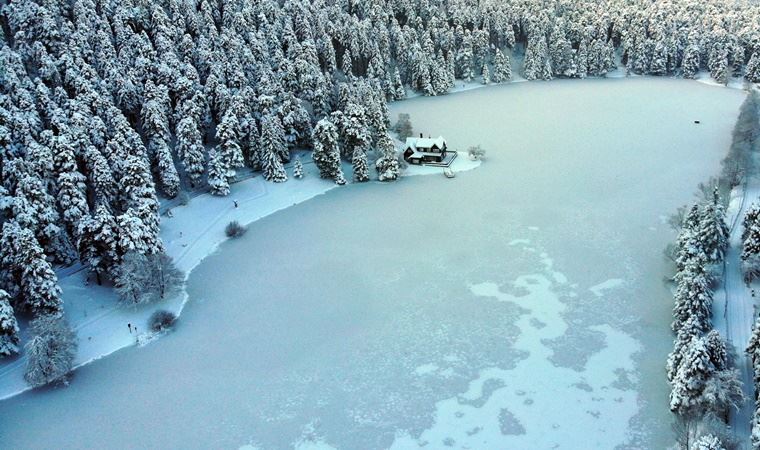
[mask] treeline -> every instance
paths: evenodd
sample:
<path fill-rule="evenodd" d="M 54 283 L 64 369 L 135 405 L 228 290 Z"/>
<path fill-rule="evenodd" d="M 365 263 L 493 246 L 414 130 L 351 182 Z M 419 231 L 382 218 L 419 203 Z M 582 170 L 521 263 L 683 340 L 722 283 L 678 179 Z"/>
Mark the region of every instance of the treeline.
<path fill-rule="evenodd" d="M 678 443 L 682 449 L 701 448 L 695 442 L 702 441 L 712 441 L 720 443 L 720 448 L 731 444 L 725 426 L 730 408 L 735 407 L 743 401 L 743 393 L 737 370 L 731 368 L 730 356 L 723 337 L 711 325 L 714 277 L 712 273 L 713 267 L 722 262 L 727 244 L 729 231 L 725 223 L 725 215 L 716 186 L 712 199 L 692 206 L 683 221 L 676 245 L 675 303 L 673 312 L 674 320 L 671 326 L 676 336 L 673 350 L 669 355 L 666 367 L 668 380 L 671 384 L 670 409 L 677 416 L 676 427 Z"/>
<path fill-rule="evenodd" d="M 729 435 L 725 426 L 730 410 L 745 401 L 742 386 L 723 337 L 711 326 L 713 287 L 718 281 L 714 275 L 715 268 L 722 263 L 729 239 L 730 230 L 727 225 L 721 193 L 727 197 L 733 188 L 745 182 L 754 170 L 760 127 L 758 112 L 758 94 L 753 89 L 743 103 L 732 134 L 732 144 L 723 162 L 720 176 L 699 187 L 706 198 L 691 207 L 681 218 L 680 229 L 675 246 L 668 251 L 676 266 L 674 280 L 676 285 L 672 329 L 676 336 L 673 352 L 669 355 L 666 367 L 668 379 L 671 385 L 670 406 L 677 418 L 675 427 L 679 444 L 683 448 L 731 448 L 738 444 Z M 756 265 L 760 251 L 760 206 L 752 205 L 744 219 L 742 262 L 748 283 L 759 269 Z M 760 448 L 760 439 L 753 438 L 753 448 Z M 707 185 L 713 185 L 709 196 Z M 755 351 L 756 343 L 750 346 Z"/>
<path fill-rule="evenodd" d="M 743 220 L 742 251 L 741 256 L 745 278 L 748 285 L 760 274 L 760 204 L 754 203 L 748 210 Z M 758 317 L 753 327 L 751 337 L 746 350 L 752 364 L 753 372 L 754 391 L 755 395 L 754 402 L 755 409 L 752 418 L 752 432 L 751 436 L 752 448 L 756 450 L 760 450 L 760 398 L 758 394 L 760 390 L 760 317 Z"/>
<path fill-rule="evenodd" d="M 295 147 L 311 148 L 321 175 L 343 185 L 342 160 L 351 161 L 353 181 L 392 180 L 398 176 L 399 162 L 388 134 L 387 101 L 404 98 L 408 88 L 433 96 L 450 91 L 456 79 L 502 82 L 511 79 L 513 64 L 527 79 L 603 76 L 621 61 L 629 73 L 694 76 L 701 68 L 723 83 L 733 74 L 755 82 L 758 76 L 758 5 L 729 2 L 566 1 L 549 4 L 535 1 L 421 1 L 191 0 L 16 0 L 3 3 L 0 19 L 0 218 L 2 225 L 0 264 L 0 330 L 7 354 L 18 351 L 16 314 L 61 317 L 62 307 L 54 266 L 80 260 L 90 268 L 97 280 L 117 285 L 124 301 L 151 299 L 168 290 L 163 281 L 131 276 L 136 264 L 173 272 L 159 237 L 159 197 L 173 197 L 187 189 L 209 189 L 214 195 L 227 195 L 241 167 L 260 172 L 268 181 L 281 182 L 288 178 L 283 166 Z"/>

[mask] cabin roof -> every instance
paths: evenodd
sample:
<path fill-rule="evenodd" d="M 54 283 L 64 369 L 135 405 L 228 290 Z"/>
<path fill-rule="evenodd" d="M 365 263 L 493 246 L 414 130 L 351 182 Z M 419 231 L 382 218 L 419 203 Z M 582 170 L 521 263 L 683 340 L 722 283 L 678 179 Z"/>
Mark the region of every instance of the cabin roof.
<path fill-rule="evenodd" d="M 415 150 L 419 148 L 431 148 L 435 146 L 442 149 L 445 144 L 445 140 L 442 136 L 438 136 L 438 137 L 434 139 L 430 138 L 407 137 L 406 142 L 406 147 L 411 148 Z"/>

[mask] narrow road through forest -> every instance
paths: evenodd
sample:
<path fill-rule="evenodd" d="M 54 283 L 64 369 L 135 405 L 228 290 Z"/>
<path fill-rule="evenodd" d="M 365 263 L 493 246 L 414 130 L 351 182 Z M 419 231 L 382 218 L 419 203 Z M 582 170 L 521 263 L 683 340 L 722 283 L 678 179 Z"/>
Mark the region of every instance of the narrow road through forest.
<path fill-rule="evenodd" d="M 741 189 L 741 197 L 733 200 L 733 204 L 729 208 L 727 220 L 730 227 L 729 245 L 725 257 L 723 267 L 722 287 L 716 296 L 714 307 L 714 326 L 724 336 L 735 352 L 734 364 L 739 373 L 747 399 L 739 409 L 730 411 L 729 423 L 742 449 L 749 449 L 749 439 L 751 432 L 751 420 L 753 412 L 754 387 L 751 363 L 745 351 L 749 341 L 754 320 L 755 302 L 751 289 L 744 281 L 741 268 L 742 220 L 747 210 L 760 194 L 760 187 L 756 177 L 751 177 Z"/>

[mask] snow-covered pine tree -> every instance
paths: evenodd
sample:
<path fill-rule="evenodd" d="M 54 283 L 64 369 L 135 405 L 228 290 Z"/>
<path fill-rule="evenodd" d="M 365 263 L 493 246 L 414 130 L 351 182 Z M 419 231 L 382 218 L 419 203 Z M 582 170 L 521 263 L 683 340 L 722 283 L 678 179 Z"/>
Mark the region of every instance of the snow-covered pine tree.
<path fill-rule="evenodd" d="M 122 209 L 130 207 L 137 207 L 144 203 L 152 204 L 158 212 L 158 201 L 156 197 L 155 188 L 150 172 L 144 159 L 140 156 L 128 155 L 120 166 L 122 175 L 118 182 L 121 199 Z"/>
<path fill-rule="evenodd" d="M 299 179 L 303 178 L 304 177 L 304 173 L 303 166 L 301 162 L 300 158 L 296 157 L 294 164 L 293 173 L 294 178 Z"/>
<path fill-rule="evenodd" d="M 750 338 L 746 352 L 752 362 L 754 371 L 753 375 L 753 379 L 755 386 L 760 386 L 760 316 L 756 318 L 756 319 L 752 329 L 752 334 Z"/>
<path fill-rule="evenodd" d="M 448 77 L 448 69 L 444 58 L 439 50 L 433 63 L 430 67 L 432 89 L 435 96 L 446 92 L 450 89 Z"/>
<path fill-rule="evenodd" d="M 19 330 L 15 315 L 10 303 L 10 295 L 5 291 L 0 288 L 0 357 L 9 356 L 18 353 L 19 338 L 18 334 Z"/>
<path fill-rule="evenodd" d="M 296 146 L 309 146 L 312 132 L 310 115 L 301 102 L 292 93 L 285 96 L 285 98 L 282 102 L 279 111 L 280 122 L 283 130 L 283 139 L 287 147 L 292 148 Z M 282 161 L 286 162 L 290 160 L 290 155 L 288 151 L 280 154 Z"/>
<path fill-rule="evenodd" d="M 398 178 L 400 170 L 398 158 L 393 140 L 389 136 L 385 135 L 379 138 L 377 145 L 380 152 L 380 156 L 375 163 L 376 169 L 378 173 L 378 179 L 381 181 L 392 181 Z"/>
<path fill-rule="evenodd" d="M 62 312 L 63 304 L 60 296 L 62 291 L 58 285 L 58 279 L 50 264 L 46 259 L 42 249 L 31 231 L 23 228 L 14 233 L 19 239 L 17 261 L 21 274 L 21 287 L 23 298 L 23 304 L 37 316 L 45 314 L 58 314 Z M 14 222 L 6 222 L 5 226 L 14 226 Z"/>
<path fill-rule="evenodd" d="M 261 135 L 259 145 L 262 157 L 266 157 L 266 153 L 267 149 L 271 149 L 278 157 L 281 162 L 290 162 L 290 150 L 287 145 L 285 133 L 282 122 L 278 115 L 266 113 L 261 119 Z"/>
<path fill-rule="evenodd" d="M 90 211 L 87 203 L 85 177 L 79 172 L 72 148 L 64 134 L 56 138 L 54 162 L 54 170 L 57 175 L 57 202 L 64 222 L 71 236 L 77 238 L 79 221 Z"/>
<path fill-rule="evenodd" d="M 353 77 L 352 61 L 352 57 L 350 49 L 347 49 L 344 53 L 341 62 L 341 70 L 347 79 L 349 79 Z"/>
<path fill-rule="evenodd" d="M 89 184 L 95 197 L 95 204 L 115 205 L 116 197 L 116 184 L 111 170 L 105 157 L 93 146 L 88 146 L 85 152 L 85 159 L 87 168 L 89 175 Z"/>
<path fill-rule="evenodd" d="M 354 181 L 361 182 L 365 182 L 369 180 L 369 176 L 367 156 L 365 147 L 361 146 L 355 146 L 352 157 L 352 161 Z"/>
<path fill-rule="evenodd" d="M 393 73 L 393 99 L 397 100 L 401 100 L 406 98 L 406 92 L 403 84 L 401 78 L 400 73 L 397 66 L 395 67 Z"/>
<path fill-rule="evenodd" d="M 572 76 L 571 68 L 572 66 L 572 47 L 565 35 L 564 24 L 564 20 L 560 18 L 555 21 L 549 37 L 549 55 L 551 59 L 553 74 L 557 76 Z"/>
<path fill-rule="evenodd" d="M 55 208 L 55 202 L 53 198 L 48 192 L 39 178 L 29 173 L 21 174 L 16 187 L 14 200 L 11 210 L 12 216 L 23 229 L 31 230 L 39 243 L 44 249 L 46 254 L 51 255 L 56 262 L 68 263 L 71 259 L 71 249 L 64 239 L 64 234 L 58 225 L 59 221 L 59 215 Z"/>
<path fill-rule="evenodd" d="M 668 63 L 667 47 L 663 40 L 658 40 L 654 48 L 654 52 L 651 59 L 649 73 L 656 75 L 665 75 L 667 72 L 667 61 Z"/>
<path fill-rule="evenodd" d="M 749 207 L 742 220 L 742 236 L 741 234 L 742 242 L 746 240 L 750 232 L 750 229 L 752 225 L 760 220 L 760 202 L 753 202 Z"/>
<path fill-rule="evenodd" d="M 169 109 L 170 105 L 167 88 L 163 85 L 156 85 L 149 79 L 145 85 L 145 101 L 141 110 L 142 128 L 148 140 L 148 149 L 154 155 L 162 188 L 168 197 L 175 197 L 179 190 L 179 179 L 168 144 L 170 140 L 169 121 Z"/>
<path fill-rule="evenodd" d="M 287 180 L 287 176 L 283 166 L 281 156 L 283 152 L 288 153 L 282 135 L 282 127 L 278 118 L 273 115 L 267 115 L 262 118 L 262 127 L 260 143 L 260 149 L 262 157 L 262 169 L 265 179 L 269 181 L 279 182 L 283 182 Z"/>
<path fill-rule="evenodd" d="M 278 182 L 276 183 L 287 181 L 287 175 L 283 165 L 276 153 L 271 147 L 266 146 L 266 141 L 262 140 L 264 146 L 262 150 L 263 154 L 262 169 L 264 178 L 268 181 Z M 262 139 L 266 134 L 262 133 Z"/>
<path fill-rule="evenodd" d="M 712 434 L 707 434 L 699 437 L 693 446 L 694 450 L 726 450 L 726 448 L 718 437 Z"/>
<path fill-rule="evenodd" d="M 697 408 L 706 382 L 715 373 L 715 368 L 711 362 L 703 338 L 692 339 L 688 346 L 674 378 L 671 383 L 672 389 L 670 396 L 670 407 L 671 411 L 684 416 L 689 414 Z"/>
<path fill-rule="evenodd" d="M 674 341 L 674 348 L 668 357 L 666 367 L 668 381 L 672 383 L 674 380 L 684 357 L 692 341 L 699 338 L 702 334 L 703 330 L 703 326 L 696 317 L 689 317 L 680 327 L 676 333 L 676 337 Z"/>
<path fill-rule="evenodd" d="M 703 249 L 709 261 L 714 263 L 722 260 L 728 241 L 729 230 L 725 222 L 725 212 L 720 200 L 717 186 L 714 190 L 713 201 L 705 204 L 702 209 L 700 225 L 697 234 Z"/>
<path fill-rule="evenodd" d="M 334 113 L 334 120 L 338 125 L 341 138 L 343 142 L 343 153 L 345 157 L 351 156 L 353 160 L 354 153 L 357 147 L 364 148 L 370 144 L 371 140 L 368 123 L 366 109 L 358 104 L 351 101 L 345 107 L 342 113 Z"/>
<path fill-rule="evenodd" d="M 209 151 L 208 174 L 208 184 L 213 195 L 224 196 L 228 195 L 230 191 L 230 187 L 227 175 L 227 168 L 223 158 L 214 148 Z"/>
<path fill-rule="evenodd" d="M 456 57 L 456 73 L 462 81 L 469 82 L 474 77 L 472 68 L 473 60 L 473 56 L 472 41 L 469 30 L 466 30 L 464 39 L 458 50 Z"/>
<path fill-rule="evenodd" d="M 700 51 L 699 47 L 696 43 L 692 43 L 687 46 L 683 57 L 682 66 L 684 78 L 691 79 L 695 78 L 700 66 Z"/>
<path fill-rule="evenodd" d="M 482 79 L 481 77 L 482 84 L 490 84 L 491 80 L 490 72 L 487 64 L 484 64 L 482 68 L 481 73 Z"/>
<path fill-rule="evenodd" d="M 760 57 L 757 52 L 753 52 L 747 65 L 746 65 L 744 77 L 747 81 L 755 83 L 760 82 Z"/>
<path fill-rule="evenodd" d="M 509 60 L 509 57 L 504 54 L 501 50 L 497 48 L 495 52 L 494 61 L 493 81 L 497 83 L 505 82 L 510 80 L 512 75 L 511 70 L 511 64 Z"/>
<path fill-rule="evenodd" d="M 692 259 L 676 277 L 677 285 L 675 296 L 673 331 L 677 332 L 680 326 L 690 318 L 695 318 L 701 325 L 701 329 L 705 331 L 711 328 L 711 308 L 713 300 L 708 278 L 703 263 L 698 260 Z"/>
<path fill-rule="evenodd" d="M 718 371 L 729 369 L 729 358 L 725 340 L 723 338 L 717 330 L 711 329 L 704 337 L 705 345 L 710 358 L 711 362 Z"/>
<path fill-rule="evenodd" d="M 216 130 L 216 137 L 219 143 L 216 150 L 219 156 L 223 159 L 225 168 L 227 169 L 226 178 L 230 181 L 234 180 L 236 173 L 235 169 L 244 166 L 244 160 L 242 150 L 239 144 L 240 127 L 238 118 L 233 108 L 229 108 L 224 114 Z"/>
<path fill-rule="evenodd" d="M 116 240 L 117 229 L 115 220 L 107 206 L 101 203 L 97 205 L 93 215 L 84 217 L 79 226 L 79 253 L 82 263 L 88 265 L 91 271 L 95 273 L 98 284 L 102 283 L 102 278 L 113 273 L 114 264 L 118 259 Z"/>
<path fill-rule="evenodd" d="M 320 177 L 333 179 L 338 184 L 345 184 L 345 180 L 342 172 L 339 147 L 338 142 L 339 137 L 337 128 L 327 117 L 319 121 L 314 128 L 312 140 L 314 144 L 314 150 L 312 156 L 315 163 L 320 172 Z"/>
<path fill-rule="evenodd" d="M 192 188 L 199 183 L 205 170 L 204 166 L 205 160 L 203 142 L 196 122 L 193 117 L 185 117 L 178 122 L 176 129 L 176 148 L 178 156 L 182 162 L 185 172 L 189 179 Z"/>

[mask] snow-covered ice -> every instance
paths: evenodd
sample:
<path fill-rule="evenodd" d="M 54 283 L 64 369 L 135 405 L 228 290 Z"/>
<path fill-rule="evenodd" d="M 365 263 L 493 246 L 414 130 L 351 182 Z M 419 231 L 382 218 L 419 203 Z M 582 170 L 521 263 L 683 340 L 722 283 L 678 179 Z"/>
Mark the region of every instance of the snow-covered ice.
<path fill-rule="evenodd" d="M 318 196 L 255 221 L 243 238 L 223 243 L 192 270 L 187 285 L 189 300 L 175 330 L 148 346 L 128 348 L 78 370 L 69 388 L 35 390 L 0 402 L 0 435 L 8 448 L 202 447 L 280 449 L 308 445 L 337 448 L 415 448 L 425 440 L 428 448 L 543 448 L 558 440 L 606 447 L 665 448 L 672 443 L 663 366 L 672 341 L 669 331 L 671 294 L 661 280 L 668 269 L 661 251 L 674 236 L 658 219 L 690 200 L 696 185 L 718 171 L 744 93 L 688 81 L 643 78 L 497 85 L 436 98 L 419 98 L 392 104 L 392 113 L 409 112 L 416 132 L 444 135 L 453 150 L 480 143 L 488 152 L 479 170 L 462 172 L 453 181 L 442 176 L 406 177 L 397 183 L 356 185 Z M 626 280 L 598 296 L 589 289 L 613 279 Z M 197 220 L 199 229 L 212 223 L 216 215 Z M 190 249 L 185 258 L 201 260 L 203 253 Z M 177 236 L 169 245 L 183 245 Z M 60 413 L 75 407 L 77 414 Z"/>
<path fill-rule="evenodd" d="M 596 295 L 600 297 L 603 296 L 606 291 L 617 288 L 623 285 L 625 282 L 624 280 L 617 278 L 612 278 L 591 287 L 588 289 Z"/>

